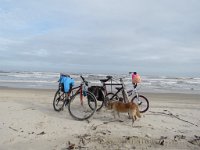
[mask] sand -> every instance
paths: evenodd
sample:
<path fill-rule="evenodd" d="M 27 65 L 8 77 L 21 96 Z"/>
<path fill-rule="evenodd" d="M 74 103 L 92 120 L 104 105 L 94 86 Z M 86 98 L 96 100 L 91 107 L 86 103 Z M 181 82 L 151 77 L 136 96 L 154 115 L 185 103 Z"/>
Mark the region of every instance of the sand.
<path fill-rule="evenodd" d="M 61 112 L 55 112 L 52 105 L 55 90 L 18 89 L 4 88 L 0 88 L 0 149 L 3 150 L 17 149 L 24 150 L 34 149 L 41 150 L 49 150 L 80 149 L 105 149 L 103 150 L 112 149 L 153 149 L 151 150 L 160 149 L 192 149 L 196 150 L 200 149 L 200 95 L 196 94 L 160 93 L 142 93 L 150 100 L 150 108 L 148 112 L 142 114 L 142 118 L 134 122 L 133 128 L 132 125 L 132 121 L 129 119 L 127 114 L 121 114 L 119 118 L 114 119 L 110 111 L 103 108 L 100 112 L 96 112 L 94 116 L 87 121 L 76 121 L 69 115 L 67 107 Z"/>

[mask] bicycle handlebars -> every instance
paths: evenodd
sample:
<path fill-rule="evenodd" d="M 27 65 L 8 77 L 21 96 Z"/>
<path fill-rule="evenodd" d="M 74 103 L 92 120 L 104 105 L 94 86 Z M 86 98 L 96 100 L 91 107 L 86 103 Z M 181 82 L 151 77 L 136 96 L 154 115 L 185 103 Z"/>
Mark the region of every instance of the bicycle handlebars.
<path fill-rule="evenodd" d="M 129 72 L 129 74 L 137 74 L 137 72 Z"/>
<path fill-rule="evenodd" d="M 85 81 L 85 79 L 82 75 L 80 76 L 84 83 Z"/>
<path fill-rule="evenodd" d="M 80 76 L 83 81 L 86 85 L 87 87 L 88 85 L 88 81 L 86 81 L 84 77 L 82 75 Z"/>
<path fill-rule="evenodd" d="M 107 79 L 112 79 L 114 77 L 110 76 L 106 76 Z"/>

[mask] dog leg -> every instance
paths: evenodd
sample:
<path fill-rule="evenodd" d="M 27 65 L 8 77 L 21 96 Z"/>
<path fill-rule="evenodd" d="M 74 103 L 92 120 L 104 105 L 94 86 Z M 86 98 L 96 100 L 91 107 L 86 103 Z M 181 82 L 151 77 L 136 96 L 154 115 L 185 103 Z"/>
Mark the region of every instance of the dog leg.
<path fill-rule="evenodd" d="M 131 119 L 131 116 L 129 111 L 128 114 L 128 119 Z"/>
<path fill-rule="evenodd" d="M 113 111 L 114 120 L 116 118 L 115 113 L 115 111 Z"/>
<path fill-rule="evenodd" d="M 135 122 L 133 115 L 132 117 L 132 126 L 133 128 L 134 120 Z"/>
<path fill-rule="evenodd" d="M 130 108 L 128 112 L 128 113 L 130 117 L 132 120 L 132 126 L 133 128 L 133 124 L 135 120 L 134 119 L 134 110 L 133 112 Z"/>
<path fill-rule="evenodd" d="M 118 111 L 118 116 L 120 119 L 120 115 Z"/>

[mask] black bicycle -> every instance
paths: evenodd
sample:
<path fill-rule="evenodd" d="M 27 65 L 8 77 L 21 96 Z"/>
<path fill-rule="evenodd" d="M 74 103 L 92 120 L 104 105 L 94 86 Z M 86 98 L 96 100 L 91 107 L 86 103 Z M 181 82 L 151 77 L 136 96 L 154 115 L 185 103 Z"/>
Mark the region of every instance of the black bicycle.
<path fill-rule="evenodd" d="M 104 105 L 106 101 L 105 100 L 105 95 L 109 94 L 108 93 L 107 86 L 111 87 L 110 88 L 110 91 L 112 91 L 113 86 L 120 85 L 122 84 L 117 84 L 113 83 L 113 77 L 111 76 L 106 76 L 106 79 L 100 79 L 100 81 L 102 84 L 102 86 L 92 86 L 87 89 L 94 94 L 97 100 L 97 111 L 99 111 Z"/>
<path fill-rule="evenodd" d="M 54 97 L 53 104 L 54 110 L 56 111 L 60 111 L 64 109 L 64 106 L 68 105 L 68 110 L 70 115 L 77 120 L 83 120 L 88 119 L 93 116 L 97 108 L 97 101 L 95 96 L 91 92 L 87 90 L 88 84 L 88 83 L 81 75 L 82 82 L 79 86 L 75 87 L 72 87 L 70 84 L 70 88 L 68 92 L 64 92 L 64 86 L 63 84 L 59 82 L 58 90 L 57 91 Z M 61 74 L 61 75 L 67 77 L 71 77 L 68 75 Z"/>
<path fill-rule="evenodd" d="M 126 91 L 125 85 L 122 78 L 120 78 L 120 84 L 117 84 L 122 86 L 120 87 L 116 87 L 116 89 L 117 91 L 113 93 L 114 92 L 107 93 L 105 97 L 105 99 L 110 101 L 111 100 L 120 101 L 125 102 L 125 103 L 129 101 L 128 98 L 129 97 L 134 94 L 133 99 L 132 97 L 131 102 L 135 102 L 139 107 L 139 111 L 142 113 L 146 112 L 149 108 L 149 103 L 148 99 L 144 96 L 139 94 L 137 90 L 137 84 L 133 84 L 133 89 L 128 91 Z M 122 97 L 118 96 L 122 93 Z"/>

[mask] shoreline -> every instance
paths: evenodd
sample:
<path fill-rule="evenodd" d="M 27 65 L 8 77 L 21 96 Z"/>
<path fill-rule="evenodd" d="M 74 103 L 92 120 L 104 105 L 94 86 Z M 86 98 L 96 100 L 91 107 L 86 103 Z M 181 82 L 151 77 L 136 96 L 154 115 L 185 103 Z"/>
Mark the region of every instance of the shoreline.
<path fill-rule="evenodd" d="M 70 145 L 69 143 L 74 144 L 76 148 L 81 147 L 84 149 L 95 149 L 99 150 L 104 149 L 148 149 L 152 150 L 159 149 L 190 149 L 195 150 L 200 148 L 200 121 L 199 117 L 200 111 L 200 103 L 199 94 L 162 93 L 141 93 L 149 99 L 150 107 L 148 111 L 142 114 L 142 118 L 135 121 L 133 127 L 132 126 L 127 114 L 120 114 L 120 118 L 114 119 L 112 113 L 104 108 L 100 112 L 96 112 L 93 117 L 86 121 L 75 121 L 69 114 L 67 107 L 62 112 L 55 112 L 52 105 L 53 100 L 56 90 L 48 89 L 30 89 L 8 88 L 2 88 L 1 86 L 0 91 L 0 149 L 10 150 L 11 149 L 33 149 L 46 150 L 50 149 L 61 150 L 67 149 Z"/>
<path fill-rule="evenodd" d="M 168 91 L 170 90 L 162 91 L 157 91 L 153 90 L 155 91 L 151 90 L 153 91 L 145 90 L 139 90 L 137 91 L 141 94 L 145 93 L 146 94 L 164 94 L 162 95 L 169 94 L 176 95 L 176 94 L 191 95 L 199 95 L 200 97 L 200 93 L 196 92 L 186 91 Z M 56 93 L 57 89 L 58 88 L 28 88 L 14 87 L 0 86 L 0 90 L 24 90 L 31 91 L 31 90 L 35 91 L 33 90 L 38 91 L 55 91 Z"/>
<path fill-rule="evenodd" d="M 188 98 L 190 94 L 191 95 L 196 98 L 199 98 L 199 102 L 200 100 L 200 93 L 193 93 L 189 91 L 186 92 L 182 91 L 163 91 L 165 92 L 157 91 L 142 91 L 138 90 L 138 93 L 142 95 L 150 95 L 151 97 L 157 95 L 175 95 L 173 96 L 180 95 L 186 95 Z M 21 90 L 30 91 L 42 91 L 40 92 L 45 91 L 52 92 L 56 93 L 57 89 L 58 88 L 53 89 L 45 88 L 24 88 L 8 87 L 0 86 L 0 90 L 11 90 L 18 91 L 16 90 L 23 91 Z"/>

